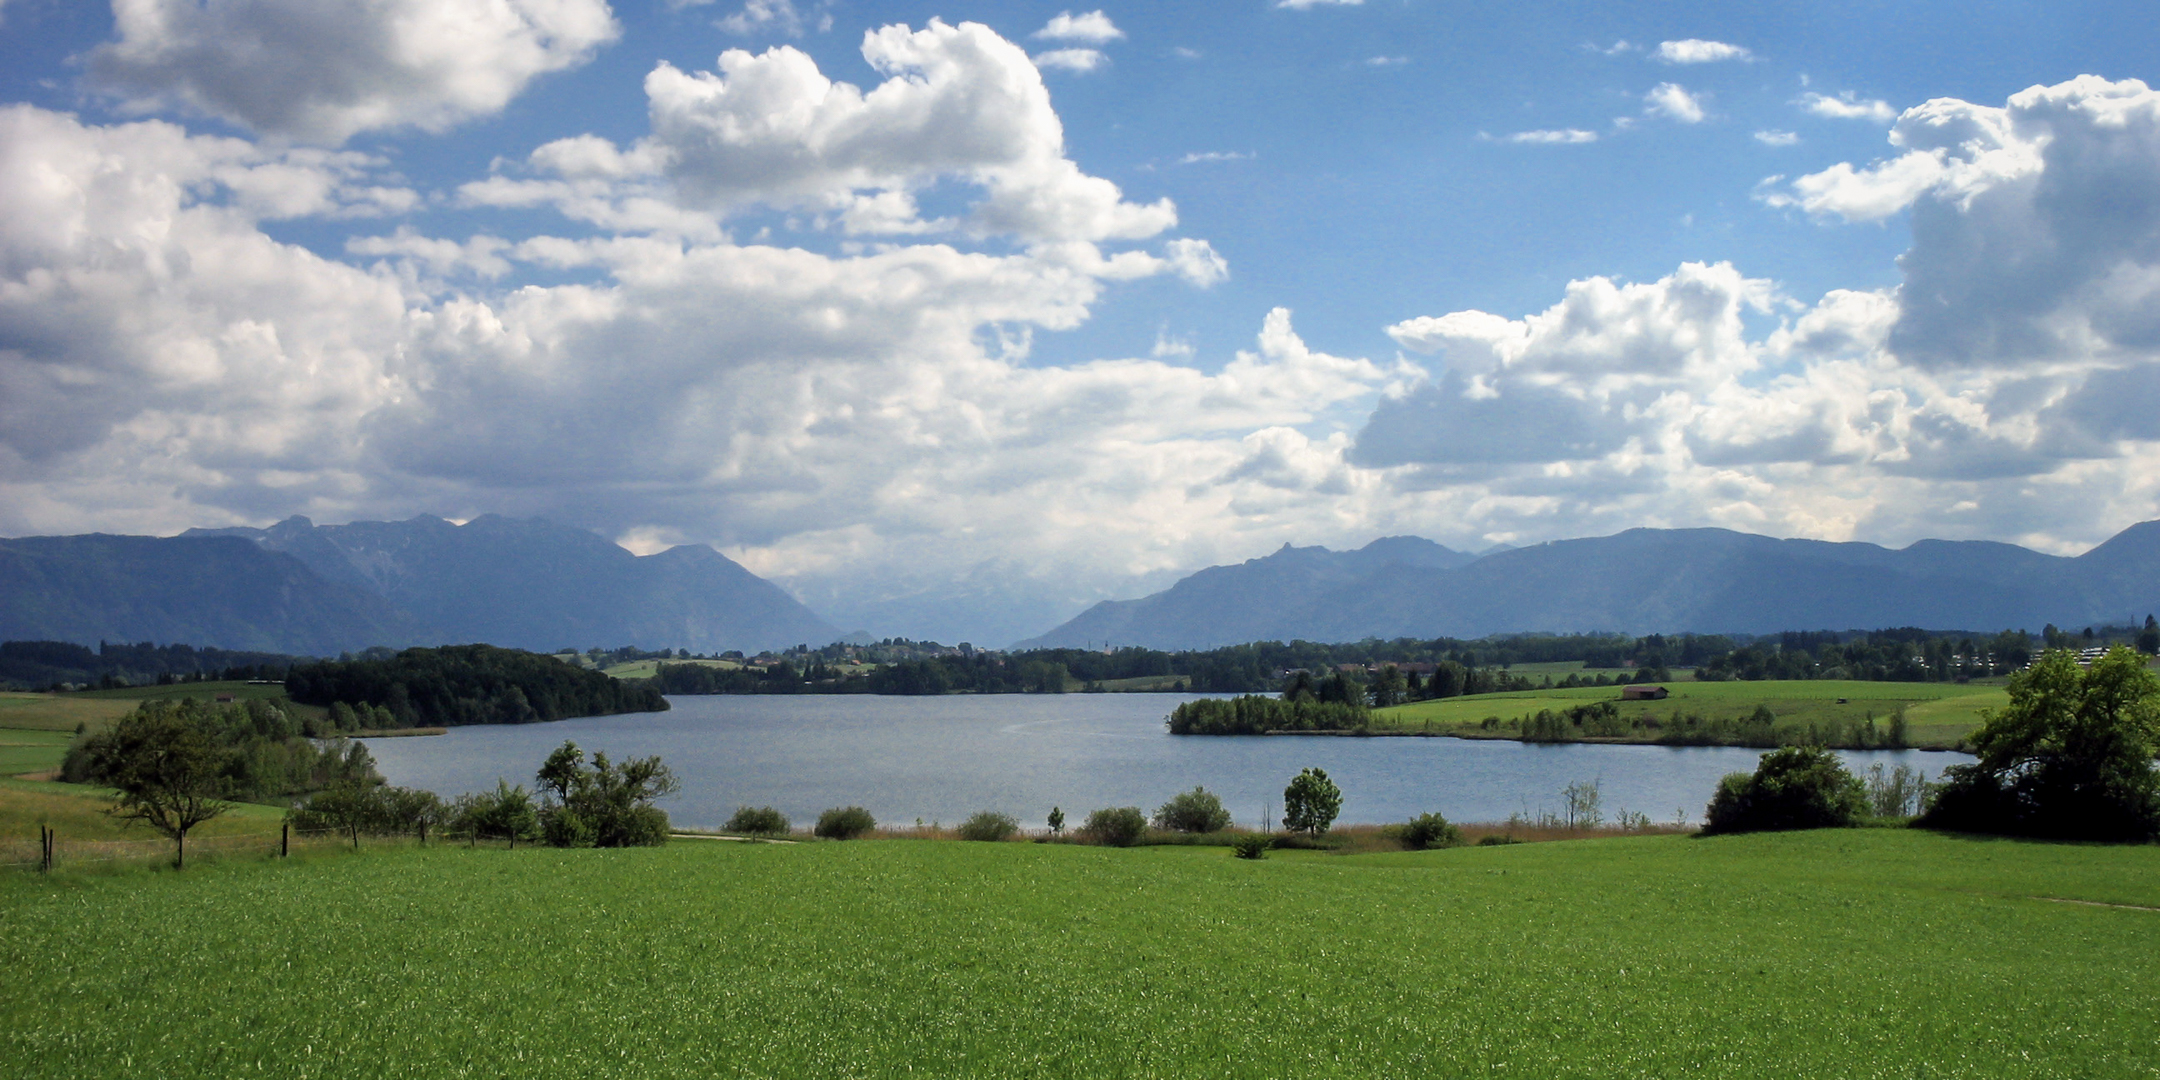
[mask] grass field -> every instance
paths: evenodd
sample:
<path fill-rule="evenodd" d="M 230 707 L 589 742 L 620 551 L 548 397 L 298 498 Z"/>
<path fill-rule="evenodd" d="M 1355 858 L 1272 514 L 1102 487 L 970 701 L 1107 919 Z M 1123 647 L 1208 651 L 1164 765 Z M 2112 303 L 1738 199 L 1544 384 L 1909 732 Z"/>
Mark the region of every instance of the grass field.
<path fill-rule="evenodd" d="M 53 694 L 0 691 L 0 729 L 58 731 L 73 733 L 79 724 L 95 727 L 126 714 L 136 708 L 136 701 L 90 696 L 81 693 Z"/>
<path fill-rule="evenodd" d="M 129 826 L 105 813 L 112 793 L 94 787 L 0 778 L 0 866 L 35 862 L 39 826 L 49 826 L 57 832 L 61 867 L 105 866 L 118 859 L 133 864 L 153 864 L 171 859 L 174 847 L 168 839 L 140 824 Z M 195 828 L 190 835 L 190 861 L 226 848 L 246 837 L 256 842 L 240 844 L 251 853 L 260 854 L 277 838 L 286 812 L 281 808 L 237 803 L 222 816 Z M 0 929 L 5 929 L 6 915 L 0 912 Z"/>
<path fill-rule="evenodd" d="M 1570 661 L 1540 662 L 1516 664 L 1507 669 L 1507 674 L 1526 677 L 1533 679 L 1548 676 L 1558 679 L 1570 674 L 1585 672 L 1586 666 L 1585 661 Z M 1605 674 L 1633 674 L 1632 670 L 1608 669 Z"/>
<path fill-rule="evenodd" d="M 618 679 L 632 679 L 653 678 L 657 673 L 658 665 L 664 661 L 652 660 L 639 660 L 609 666 L 600 670 L 605 674 Z M 729 670 L 739 669 L 745 665 L 734 661 L 720 660 L 667 660 L 668 664 L 694 665 Z"/>
<path fill-rule="evenodd" d="M 2044 897 L 2160 907 L 2160 849 L 1972 841 L 1892 829 L 1704 839 L 1655 837 L 1350 857 L 1288 852 L 1245 863 L 1214 849 L 883 841 L 782 845 L 693 842 L 621 851 L 390 849 L 101 876 L 0 874 L 0 1073 L 15 1077 L 444 1076 L 711 1077 L 1025 1076 L 2152 1077 L 2160 1067 L 2160 1011 L 2148 965 L 2160 942 L 2160 912 L 2055 902 Z"/>
<path fill-rule="evenodd" d="M 49 824 L 71 839 L 102 840 L 155 836 L 139 826 L 128 829 L 102 812 L 110 803 L 108 790 L 80 785 L 0 778 L 0 840 L 35 838 L 38 824 Z M 282 808 L 237 803 L 225 815 L 200 827 L 205 835 L 240 833 L 276 833 L 286 813 Z"/>
<path fill-rule="evenodd" d="M 1174 692 L 1179 684 L 1189 682 L 1189 676 L 1170 675 L 1166 676 L 1145 676 L 1121 679 L 1101 680 L 1096 684 L 1105 692 Z M 1083 692 L 1089 684 L 1082 680 L 1072 679 L 1067 684 L 1068 692 Z"/>
<path fill-rule="evenodd" d="M 1789 681 L 1674 682 L 1665 684 L 1672 695 L 1663 701 L 1619 702 L 1622 719 L 1649 716 L 1668 718 L 1677 710 L 1709 718 L 1742 718 L 1766 705 L 1782 724 L 1848 724 L 1872 715 L 1882 726 L 1900 705 L 1906 706 L 1910 741 L 1915 746 L 1953 747 L 1980 723 L 1980 710 L 2008 705 L 2007 693 L 2000 685 L 1809 680 Z M 1548 708 L 1556 712 L 1591 702 L 1619 699 L 1618 686 L 1479 695 L 1415 703 L 1376 712 L 1376 727 L 1408 731 L 1492 735 L 1479 726 L 1485 718 L 1518 719 Z"/>
<path fill-rule="evenodd" d="M 56 769 L 60 766 L 66 747 L 73 737 L 72 733 L 61 731 L 0 729 L 0 777 L 8 777 L 26 773 L 38 773 Z"/>
<path fill-rule="evenodd" d="M 232 681 L 193 683 L 52 694 L 42 693 L 0 692 L 0 777 L 43 772 L 59 768 L 67 743 L 79 725 L 92 731 L 133 711 L 142 700 L 192 698 L 207 701 L 227 692 L 242 700 L 253 698 L 275 701 L 295 714 L 321 718 L 328 710 L 286 701 L 283 686 Z"/>

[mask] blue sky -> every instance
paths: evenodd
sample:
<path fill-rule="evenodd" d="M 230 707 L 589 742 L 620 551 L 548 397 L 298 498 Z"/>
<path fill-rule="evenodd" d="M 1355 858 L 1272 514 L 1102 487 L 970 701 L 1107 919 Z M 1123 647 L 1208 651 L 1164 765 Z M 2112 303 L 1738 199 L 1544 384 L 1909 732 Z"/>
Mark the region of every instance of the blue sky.
<path fill-rule="evenodd" d="M 170 532 L 196 525 L 492 513 L 552 516 L 647 549 L 706 541 L 872 632 L 993 641 L 1038 630 L 1082 605 L 1292 542 L 1349 546 L 1401 532 L 1469 548 L 1665 525 L 1902 544 L 1924 536 L 2001 539 L 2072 553 L 2156 512 L 2160 248 L 2160 116 L 2149 14 L 2123 5 L 1477 5 L 1418 2 L 1110 6 L 537 0 L 2 2 L 0 31 L 0 532 Z"/>

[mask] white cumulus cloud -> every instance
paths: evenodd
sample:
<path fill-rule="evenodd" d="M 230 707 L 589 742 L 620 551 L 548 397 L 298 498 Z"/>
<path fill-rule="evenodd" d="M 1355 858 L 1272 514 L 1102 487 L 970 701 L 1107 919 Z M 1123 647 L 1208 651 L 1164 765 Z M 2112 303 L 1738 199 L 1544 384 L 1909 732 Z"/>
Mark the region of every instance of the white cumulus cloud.
<path fill-rule="evenodd" d="M 1102 10 L 1096 10 L 1076 15 L 1065 11 L 1050 19 L 1044 27 L 1034 32 L 1031 36 L 1054 41 L 1070 41 L 1093 45 L 1097 45 L 1124 38 L 1124 34 Z"/>
<path fill-rule="evenodd" d="M 744 36 L 766 32 L 774 32 L 793 37 L 800 37 L 813 22 L 821 30 L 831 28 L 832 16 L 824 10 L 826 3 L 817 4 L 807 14 L 796 7 L 792 0 L 746 0 L 743 8 L 716 21 L 715 26 L 727 32 Z M 686 3 L 711 3 L 713 0 L 670 0 L 672 6 L 681 6 Z"/>
<path fill-rule="evenodd" d="M 1880 99 L 1858 99 L 1852 92 L 1848 91 L 1835 97 L 1815 92 L 1804 93 L 1797 102 L 1804 111 L 1816 116 L 1834 119 L 1858 119 L 1888 124 L 1897 118 L 1899 111 Z"/>
<path fill-rule="evenodd" d="M 380 159 L 352 152 L 268 147 L 154 123 L 100 126 L 23 105 L 0 111 L 0 534 L 114 529 L 160 531 L 305 513 L 329 521 L 418 512 L 541 514 L 622 536 L 706 539 L 766 571 L 870 581 L 912 567 L 927 537 L 958 566 L 1013 559 L 1082 590 L 1226 557 L 1300 521 L 1328 521 L 1311 492 L 1380 493 L 1341 461 L 1347 438 L 1315 427 L 1324 413 L 1338 426 L 1408 371 L 1306 347 L 1281 311 L 1267 317 L 1255 348 L 1227 358 L 1166 346 L 1156 355 L 1055 365 L 1031 359 L 1041 335 L 1080 326 L 1116 283 L 1158 274 L 1203 287 L 1225 280 L 1229 264 L 1203 239 L 1162 235 L 1176 220 L 1170 204 L 1133 205 L 1064 156 L 1061 126 L 1024 51 L 976 26 L 868 34 L 864 51 L 888 78 L 866 91 L 824 79 L 800 52 L 732 53 L 712 75 L 661 69 L 648 81 L 653 134 L 625 145 L 588 135 L 561 139 L 464 191 L 472 203 L 553 207 L 600 227 L 571 235 L 432 234 L 410 225 L 362 228 L 333 259 L 269 237 L 268 220 L 376 215 L 415 204 Z M 832 251 L 730 237 L 731 214 L 782 206 L 814 228 L 888 238 Z M 925 185 L 957 181 L 978 190 L 962 219 L 926 221 L 912 197 Z M 1233 506 L 1273 505 L 1267 520 L 1241 518 Z"/>
<path fill-rule="evenodd" d="M 1752 58 L 1752 53 L 1744 47 L 1717 41 L 1692 38 L 1660 42 L 1653 55 L 1662 63 L 1685 65 L 1737 60 L 1744 61 Z"/>
<path fill-rule="evenodd" d="M 1047 51 L 1037 54 L 1033 58 L 1035 64 L 1040 68 L 1058 69 L 1079 72 L 1090 72 L 1108 63 L 1108 56 L 1099 50 L 1088 48 L 1067 48 Z"/>
<path fill-rule="evenodd" d="M 1661 115 L 1682 123 L 1691 124 L 1698 123 L 1705 119 L 1706 113 L 1699 99 L 1679 84 L 1669 82 L 1660 84 L 1644 95 L 1648 111 L 1655 115 Z"/>
<path fill-rule="evenodd" d="M 1129 203 L 1111 181 L 1083 174 L 1064 153 L 1063 130 L 1037 68 L 1024 51 L 977 23 L 951 26 L 935 20 L 919 31 L 894 25 L 865 33 L 862 54 L 886 80 L 868 91 L 826 78 L 810 55 L 788 46 L 722 53 L 717 72 L 684 72 L 663 62 L 645 78 L 653 134 L 625 148 L 590 135 L 543 145 L 530 158 L 534 178 L 495 177 L 465 185 L 461 196 L 472 203 L 509 206 L 554 205 L 574 216 L 618 229 L 647 228 L 713 234 L 696 211 L 722 214 L 757 205 L 830 211 L 843 220 L 868 196 L 879 200 L 876 213 L 854 213 L 854 222 L 883 221 L 892 232 L 919 232 L 918 222 L 890 213 L 904 202 L 891 196 L 949 177 L 970 181 L 985 191 L 964 224 L 969 230 L 1047 241 L 1137 240 L 1157 235 L 1177 223 L 1172 202 Z"/>
<path fill-rule="evenodd" d="M 2001 107 L 1940 98 L 1903 113 L 1890 137 L 1900 154 L 1869 166 L 1838 165 L 1774 188 L 1772 197 L 1835 219 L 1868 220 L 1908 212 L 1913 236 L 1896 288 L 1832 291 L 1808 306 L 1728 266 L 1689 265 L 1656 282 L 1575 281 L 1551 308 L 1518 319 L 1474 310 L 1404 320 L 1387 330 L 1405 349 L 1436 358 L 1435 376 L 1382 402 L 1352 444 L 1349 464 L 1386 473 L 1390 489 L 1477 516 L 1483 535 L 1558 536 L 1636 525 L 1710 525 L 1825 538 L 1937 535 L 1951 519 L 1969 534 L 2071 549 L 2146 516 L 2160 488 L 2160 228 L 2160 96 L 2140 82 L 2084 78 L 2016 93 Z"/>
<path fill-rule="evenodd" d="M 1598 138 L 1597 132 L 1581 129 L 1539 129 L 1512 133 L 1501 138 L 1504 142 L 1534 144 L 1577 144 L 1595 142 Z"/>
<path fill-rule="evenodd" d="M 124 96 L 137 108 L 171 107 L 216 116 L 265 134 L 335 145 L 362 131 L 408 126 L 439 132 L 469 119 L 498 112 L 535 78 L 583 64 L 621 32 L 605 0 L 114 0 L 116 38 L 89 53 L 89 70 L 97 84 Z"/>

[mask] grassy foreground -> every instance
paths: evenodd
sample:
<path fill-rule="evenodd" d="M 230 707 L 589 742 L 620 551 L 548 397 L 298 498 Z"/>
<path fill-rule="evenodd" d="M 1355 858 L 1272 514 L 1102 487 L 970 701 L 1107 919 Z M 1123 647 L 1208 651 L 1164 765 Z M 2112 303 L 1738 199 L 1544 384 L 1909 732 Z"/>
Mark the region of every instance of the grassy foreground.
<path fill-rule="evenodd" d="M 786 846 L 683 840 L 659 849 L 609 851 L 401 849 L 102 876 L 0 874 L 0 1073 L 12 1076 L 1169 1076 L 1498 1076 L 2149 1077 L 2160 1073 L 2160 1006 L 2150 978 L 2160 911 L 2052 902 L 2043 896 L 2160 908 L 2160 849 L 1974 841 L 1890 829 L 1704 839 L 1656 837 L 1349 857 L 1287 852 L 1249 863 L 1212 849 L 877 841 Z"/>

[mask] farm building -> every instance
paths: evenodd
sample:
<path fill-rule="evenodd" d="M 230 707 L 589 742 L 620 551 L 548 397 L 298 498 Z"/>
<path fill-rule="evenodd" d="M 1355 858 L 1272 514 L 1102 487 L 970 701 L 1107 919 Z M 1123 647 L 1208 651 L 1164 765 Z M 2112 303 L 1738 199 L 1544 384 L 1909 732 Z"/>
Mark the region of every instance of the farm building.
<path fill-rule="evenodd" d="M 1650 685 L 1629 685 L 1622 688 L 1621 700 L 1625 701 L 1644 700 L 1661 700 L 1669 697 L 1669 692 L 1664 686 Z"/>

